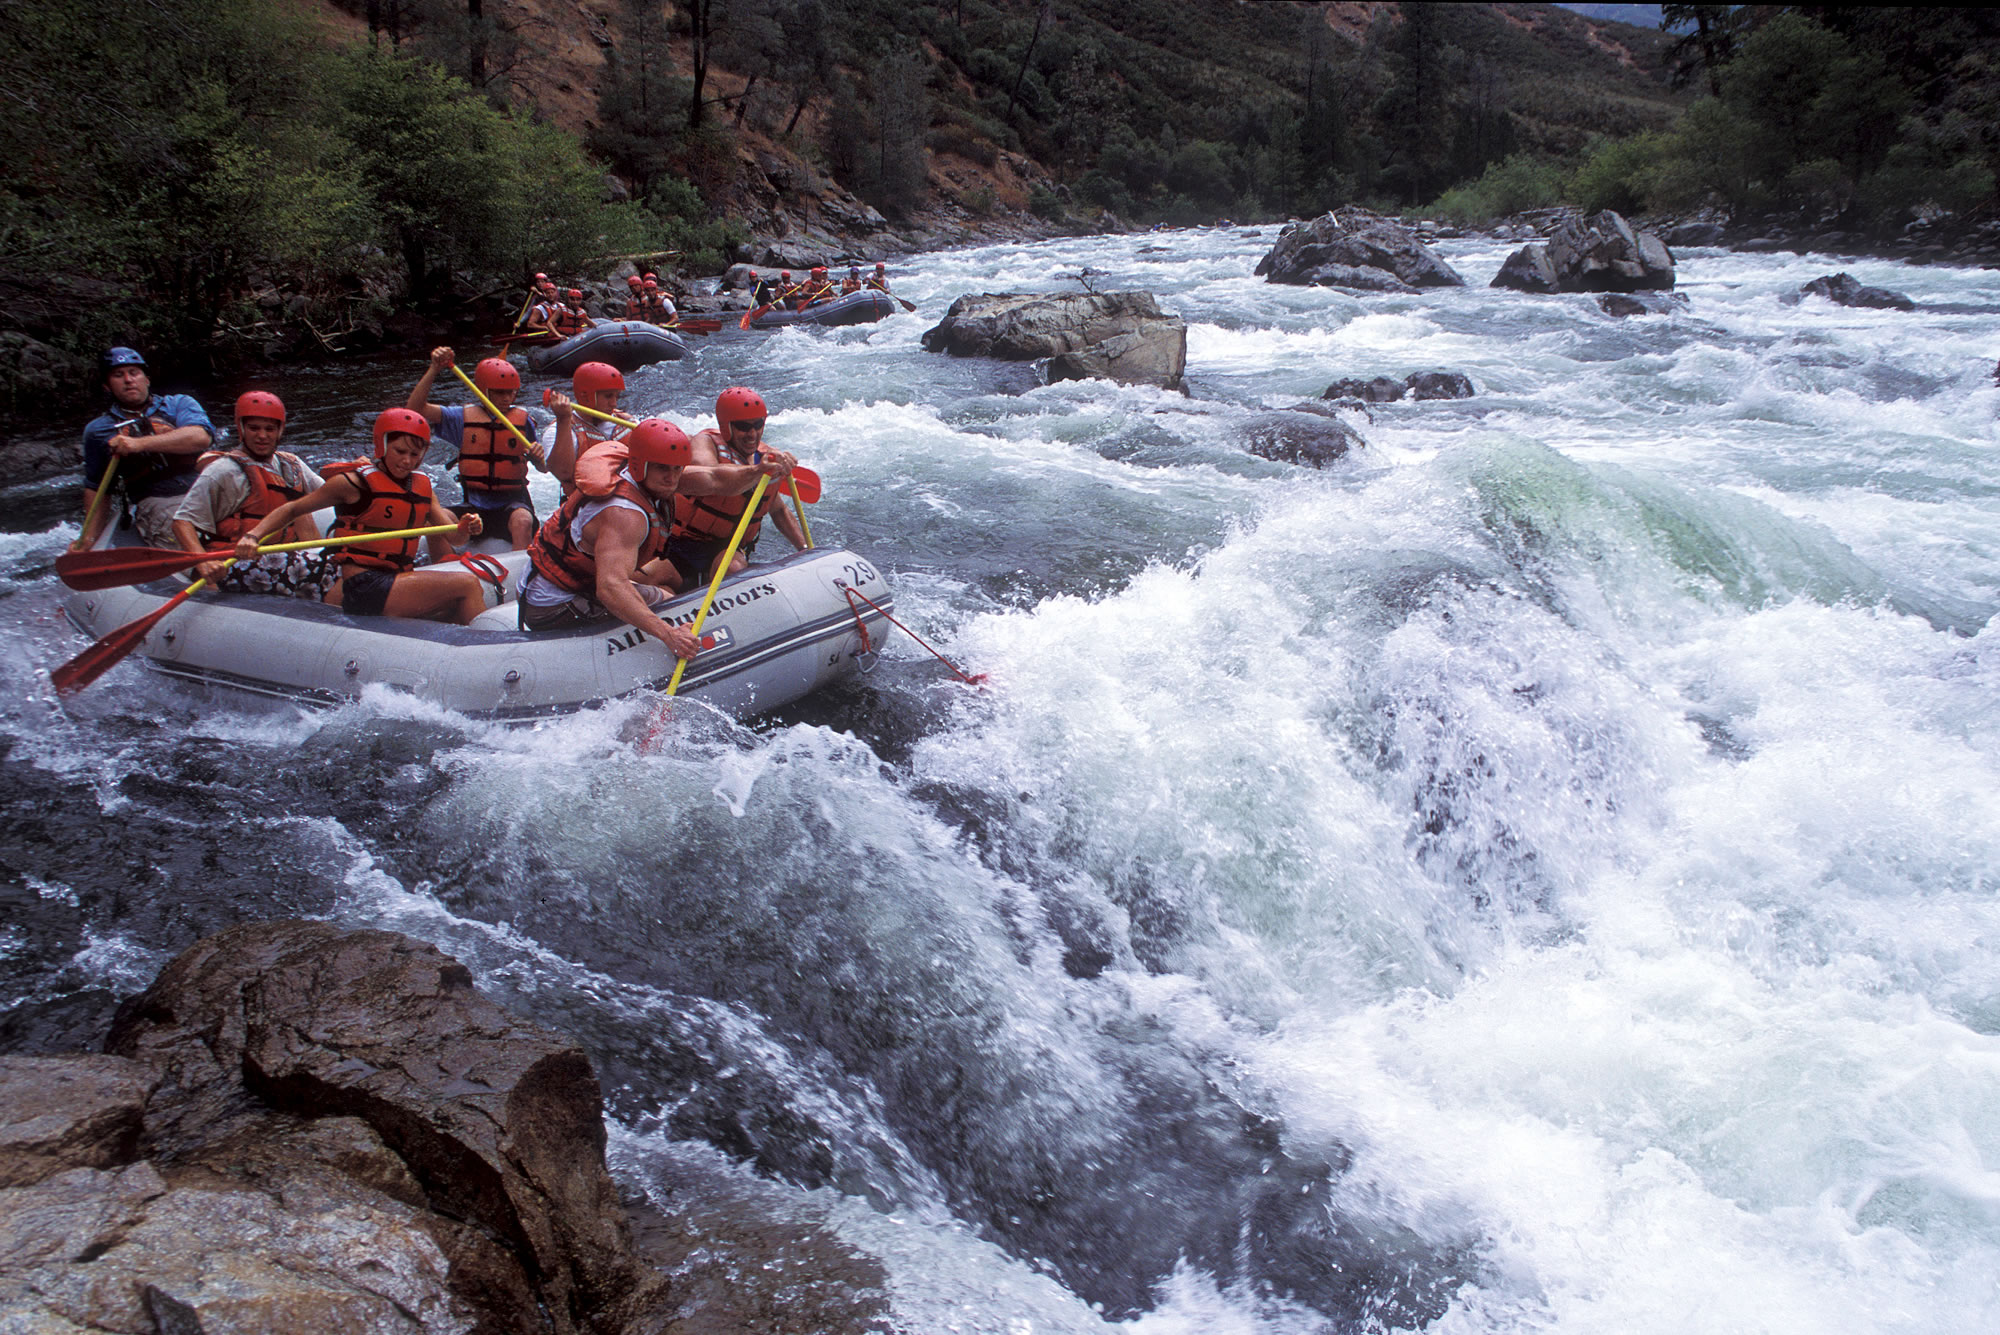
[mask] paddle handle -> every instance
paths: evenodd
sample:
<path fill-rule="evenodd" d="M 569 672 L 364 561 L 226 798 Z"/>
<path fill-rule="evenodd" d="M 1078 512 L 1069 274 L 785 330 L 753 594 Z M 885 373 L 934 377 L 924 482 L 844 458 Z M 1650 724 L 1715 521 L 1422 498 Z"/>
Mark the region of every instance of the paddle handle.
<path fill-rule="evenodd" d="M 492 419 L 505 425 L 509 431 L 521 444 L 532 461 L 540 451 L 538 444 L 529 440 L 515 423 L 497 408 L 479 387 L 454 363 L 450 368 L 453 373 L 474 396 Z M 546 465 L 536 460 L 536 466 L 546 473 Z"/>
<path fill-rule="evenodd" d="M 760 477 L 746 504 L 740 520 L 725 550 L 717 563 L 716 570 L 690 631 L 698 642 L 709 611 L 721 584 L 726 577 L 737 550 L 755 514 L 769 478 Z M 678 659 L 666 689 L 666 695 L 670 697 L 675 695 L 689 659 Z"/>

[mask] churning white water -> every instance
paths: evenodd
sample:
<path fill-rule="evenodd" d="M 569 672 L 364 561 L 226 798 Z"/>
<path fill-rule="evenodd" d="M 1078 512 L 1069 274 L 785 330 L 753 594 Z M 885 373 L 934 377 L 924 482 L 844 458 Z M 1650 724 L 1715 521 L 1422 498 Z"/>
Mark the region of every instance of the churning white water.
<path fill-rule="evenodd" d="M 882 564 L 911 623 L 989 685 L 970 691 L 900 636 L 862 684 L 748 727 L 683 709 L 650 745 L 652 701 L 506 733 L 382 695 L 327 716 L 266 715 L 124 669 L 63 714 L 38 674 L 74 652 L 43 565 L 74 527 L 4 538 L 16 659 L 6 672 L 12 759 L 93 787 L 106 815 L 277 823 L 334 869 L 321 913 L 435 939 L 510 1003 L 581 1037 L 604 1073 L 620 1175 L 641 1186 L 694 1179 L 826 1230 L 885 1265 L 895 1318 L 908 1331 L 1281 1332 L 1422 1327 L 1437 1332 L 1964 1332 L 2000 1328 L 2000 652 L 1989 620 L 2000 603 L 2000 273 L 1702 250 L 1679 256 L 1684 312 L 1614 321 L 1590 300 L 1488 290 L 1507 248 L 1481 241 L 1439 247 L 1472 285 L 1399 298 L 1270 286 L 1252 276 L 1269 228 L 1006 245 L 921 258 L 895 281 L 925 312 L 858 329 L 718 336 L 692 359 L 639 373 L 628 402 L 693 426 L 722 385 L 752 383 L 773 403 L 771 435 L 825 477 L 813 530 Z M 1093 383 L 1035 386 L 1030 370 L 926 355 L 917 340 L 960 292 L 1074 289 L 1083 269 L 1097 290 L 1148 289 L 1189 323 L 1189 396 Z M 1375 406 L 1363 450 L 1322 473 L 1249 456 L 1246 424 L 1347 378 L 1440 369 L 1471 375 L 1473 399 Z M 130 978 L 161 944 L 109 914 L 86 946 L 16 988 L 29 996 Z M 218 816 L 161 807 L 191 737 L 248 777 Z M 1913 296 L 1914 315 L 1780 299 L 1837 268 Z"/>

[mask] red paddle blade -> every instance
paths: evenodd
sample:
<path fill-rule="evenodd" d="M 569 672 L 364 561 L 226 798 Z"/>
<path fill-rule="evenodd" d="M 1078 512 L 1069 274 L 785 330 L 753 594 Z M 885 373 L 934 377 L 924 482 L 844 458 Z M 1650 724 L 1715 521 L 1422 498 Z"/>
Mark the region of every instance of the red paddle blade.
<path fill-rule="evenodd" d="M 203 562 L 231 555 L 233 549 L 224 548 L 198 554 L 172 549 L 148 548 L 113 548 L 65 553 L 56 559 L 56 572 L 64 584 L 79 591 L 92 591 L 142 583 L 188 569 Z"/>
<path fill-rule="evenodd" d="M 51 681 L 59 693 L 70 693 L 86 687 L 136 649 L 153 627 L 193 593 L 198 585 L 194 585 L 169 600 L 156 610 L 117 629 L 99 640 L 74 658 L 51 672 Z"/>
<path fill-rule="evenodd" d="M 796 466 L 789 477 L 800 501 L 807 504 L 816 503 L 820 500 L 822 492 L 821 478 L 815 471 L 801 466 Z"/>

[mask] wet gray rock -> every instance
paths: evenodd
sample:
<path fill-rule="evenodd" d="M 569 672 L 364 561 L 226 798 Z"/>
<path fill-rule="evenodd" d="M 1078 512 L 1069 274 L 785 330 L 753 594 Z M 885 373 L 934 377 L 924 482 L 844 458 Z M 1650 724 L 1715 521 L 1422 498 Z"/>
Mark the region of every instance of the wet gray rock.
<path fill-rule="evenodd" d="M 53 1174 L 76 1168 L 109 1169 L 137 1160 L 145 1103 L 158 1078 L 149 1067 L 113 1056 L 78 1054 L 52 1057 L 0 1056 L 0 1188 L 27 1187 Z"/>
<path fill-rule="evenodd" d="M 1355 271 L 1371 270 L 1387 274 L 1408 288 L 1464 286 L 1464 279 L 1423 243 L 1415 232 L 1397 221 L 1352 208 L 1334 211 L 1308 222 L 1289 225 L 1281 232 L 1271 251 L 1261 259 L 1255 271 L 1271 282 L 1296 285 L 1358 286 L 1357 282 L 1335 282 L 1328 279 L 1343 276 L 1369 282 L 1381 281 Z"/>
<path fill-rule="evenodd" d="M 1489 286 L 1533 292 L 1623 292 L 1671 290 L 1675 279 L 1674 259 L 1665 244 L 1651 232 L 1637 231 L 1618 213 L 1607 210 L 1585 217 L 1568 216 L 1555 228 L 1546 242 L 1528 246 L 1511 256 Z"/>
<path fill-rule="evenodd" d="M 1800 296 L 1819 296 L 1842 306 L 1910 311 L 1917 309 L 1917 304 L 1906 295 L 1889 289 L 1863 285 L 1849 274 L 1844 272 L 1817 278 L 1800 287 Z"/>
<path fill-rule="evenodd" d="M 1725 230 L 1722 224 L 1716 222 L 1696 221 L 1679 224 L 1668 229 L 1660 235 L 1664 243 L 1671 247 L 1697 247 L 1718 246 L 1724 243 Z"/>
<path fill-rule="evenodd" d="M 1690 303 L 1685 293 L 1668 294 L 1648 292 L 1644 293 L 1608 293 L 1597 296 L 1596 304 L 1608 315 L 1620 318 L 1648 314 L 1665 314 L 1686 309 Z"/>
<path fill-rule="evenodd" d="M 1387 270 L 1369 266 L 1356 266 L 1341 264 L 1327 264 L 1314 269 L 1308 277 L 1310 285 L 1350 290 L 1412 294 L 1420 290 Z"/>
<path fill-rule="evenodd" d="M 1329 415 L 1297 409 L 1257 415 L 1249 420 L 1245 429 L 1246 444 L 1251 453 L 1266 459 L 1322 469 L 1346 457 L 1350 451 L 1365 448 L 1365 441 L 1352 427 Z"/>
<path fill-rule="evenodd" d="M 1143 292 L 1065 294 L 967 294 L 956 299 L 941 322 L 922 336 L 926 351 L 1012 360 L 1048 360 L 1051 380 L 1093 377 L 1178 389 L 1182 385 L 1186 356 L 1186 325 L 1178 316 L 1162 315 L 1152 294 Z"/>
<path fill-rule="evenodd" d="M 1461 373 L 1445 371 L 1425 371 L 1411 374 L 1400 381 L 1388 376 L 1378 376 L 1368 380 L 1349 379 L 1333 382 L 1322 394 L 1322 399 L 1383 403 L 1397 402 L 1407 398 L 1421 400 L 1472 398 L 1476 391 L 1470 378 Z"/>

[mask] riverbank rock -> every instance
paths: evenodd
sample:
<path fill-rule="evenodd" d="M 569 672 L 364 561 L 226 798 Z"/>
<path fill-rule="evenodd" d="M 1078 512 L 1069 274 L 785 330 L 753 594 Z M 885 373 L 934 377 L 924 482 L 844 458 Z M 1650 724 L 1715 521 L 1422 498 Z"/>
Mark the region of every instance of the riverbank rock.
<path fill-rule="evenodd" d="M 1385 403 L 1401 401 L 1406 398 L 1418 400 L 1460 399 L 1473 397 L 1476 391 L 1471 379 L 1462 373 L 1443 371 L 1425 371 L 1411 374 L 1400 381 L 1388 376 L 1378 376 L 1368 380 L 1348 379 L 1333 382 L 1322 394 L 1322 399 L 1360 401 L 1366 403 Z"/>
<path fill-rule="evenodd" d="M 1637 231 L 1620 215 L 1607 209 L 1586 218 L 1570 216 L 1559 224 L 1544 243 L 1529 244 L 1509 257 L 1489 286 L 1537 293 L 1665 291 L 1674 287 L 1675 267 L 1670 250 L 1651 232 Z"/>
<path fill-rule="evenodd" d="M 357 1335 L 662 1335 L 672 1331 L 770 1329 L 846 1334 L 885 1328 L 882 1268 L 819 1231 L 748 1210 L 707 1213 L 691 1233 L 690 1202 L 635 1196 L 639 1236 L 607 1172 L 598 1082 L 587 1057 L 566 1039 L 516 1018 L 476 991 L 464 966 L 430 946 L 397 934 L 296 921 L 235 926 L 195 943 L 120 1011 L 103 1055 L 0 1058 L 0 1331 L 353 1332 Z"/>
<path fill-rule="evenodd" d="M 1842 306 L 1910 311 L 1917 309 L 1917 304 L 1905 294 L 1885 288 L 1863 285 L 1845 271 L 1811 280 L 1799 289 L 1799 296 L 1819 296 Z"/>
<path fill-rule="evenodd" d="M 1307 222 L 1288 225 L 1254 271 L 1271 282 L 1295 285 L 1316 285 L 1380 291 L 1406 291 L 1430 287 L 1465 286 L 1465 279 L 1422 243 L 1416 232 L 1400 223 L 1359 209 L 1341 209 Z"/>
<path fill-rule="evenodd" d="M 1366 447 L 1364 438 L 1320 404 L 1299 404 L 1292 409 L 1253 416 L 1245 425 L 1246 446 L 1252 454 L 1270 460 L 1322 469 L 1346 457 L 1350 451 Z"/>
<path fill-rule="evenodd" d="M 1095 378 L 1181 389 L 1186 361 L 1186 326 L 1180 317 L 1162 314 L 1152 293 L 1128 292 L 1068 294 L 967 294 L 955 300 L 942 321 L 923 335 L 924 349 L 959 356 L 984 356 L 1007 360 L 1049 360 L 1050 380 Z"/>

